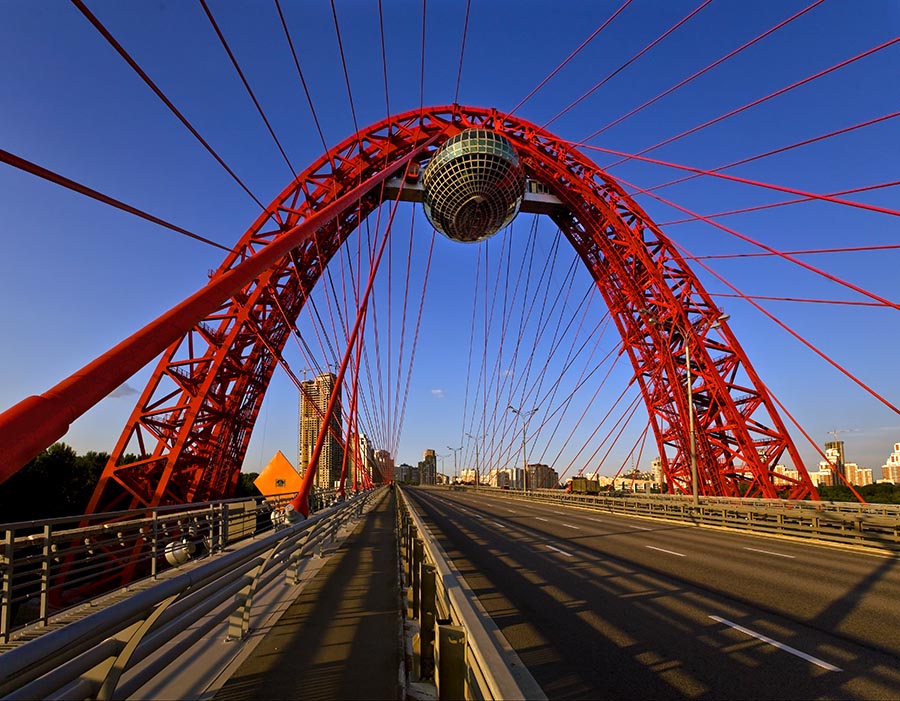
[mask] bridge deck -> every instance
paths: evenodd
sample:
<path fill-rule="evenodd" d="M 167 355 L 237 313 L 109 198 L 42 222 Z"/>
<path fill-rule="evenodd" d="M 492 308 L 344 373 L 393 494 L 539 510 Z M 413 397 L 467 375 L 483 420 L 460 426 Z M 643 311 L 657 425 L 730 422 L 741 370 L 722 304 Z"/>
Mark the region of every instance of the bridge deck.
<path fill-rule="evenodd" d="M 400 699 L 401 627 L 396 534 L 395 530 L 396 508 L 394 492 L 388 491 L 371 513 L 354 530 L 215 696 L 220 701 L 253 698 L 304 699 Z"/>

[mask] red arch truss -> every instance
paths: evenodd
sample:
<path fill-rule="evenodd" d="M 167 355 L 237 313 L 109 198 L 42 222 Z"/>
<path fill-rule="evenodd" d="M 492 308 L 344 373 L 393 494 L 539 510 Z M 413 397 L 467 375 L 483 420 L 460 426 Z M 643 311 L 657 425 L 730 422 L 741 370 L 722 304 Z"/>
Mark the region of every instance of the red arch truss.
<path fill-rule="evenodd" d="M 670 492 L 690 493 L 692 487 L 686 386 L 689 373 L 695 418 L 700 495 L 818 498 L 814 487 L 769 394 L 726 323 L 714 329 L 721 313 L 668 238 L 610 176 L 564 141 L 523 120 L 488 109 L 454 106 L 411 111 L 375 124 L 330 150 L 296 178 L 252 225 L 211 278 L 208 286 L 223 290 L 203 314 L 191 320 L 192 328 L 166 337 L 167 348 L 123 430 L 90 504 L 90 512 L 209 500 L 229 495 L 235 486 L 263 396 L 295 319 L 326 265 L 352 231 L 382 202 L 384 179 L 399 172 L 409 160 L 424 163 L 442 142 L 465 128 L 478 127 L 501 131 L 516 147 L 529 178 L 543 183 L 565 206 L 551 216 L 587 266 L 614 319 L 646 403 Z M 776 474 L 775 467 L 787 456 L 800 476 L 793 480 Z M 139 455 L 137 462 L 119 464 L 128 451 Z"/>

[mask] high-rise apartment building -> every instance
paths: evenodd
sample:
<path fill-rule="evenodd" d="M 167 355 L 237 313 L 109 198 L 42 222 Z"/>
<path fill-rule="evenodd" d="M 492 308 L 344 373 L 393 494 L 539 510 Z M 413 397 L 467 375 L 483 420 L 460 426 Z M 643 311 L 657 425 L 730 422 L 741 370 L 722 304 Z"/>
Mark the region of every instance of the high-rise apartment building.
<path fill-rule="evenodd" d="M 900 442 L 893 444 L 893 451 L 882 468 L 883 479 L 888 480 L 896 484 L 900 484 Z"/>
<path fill-rule="evenodd" d="M 300 473 L 304 474 L 309 466 L 322 426 L 323 418 L 333 394 L 337 393 L 335 408 L 323 445 L 316 468 L 314 483 L 317 488 L 330 490 L 335 488 L 336 484 L 340 479 L 344 453 L 341 437 L 341 405 L 340 388 L 336 386 L 336 376 L 331 373 L 323 373 L 310 380 L 302 382 L 299 403 L 299 429 L 298 452 Z"/>
<path fill-rule="evenodd" d="M 844 441 L 836 441 L 829 441 L 825 443 L 825 452 L 826 456 L 839 474 L 846 476 L 844 465 L 845 464 Z"/>
<path fill-rule="evenodd" d="M 419 484 L 432 485 L 436 484 L 437 466 L 437 460 L 435 451 L 431 449 L 424 450 L 423 459 L 419 464 Z"/>

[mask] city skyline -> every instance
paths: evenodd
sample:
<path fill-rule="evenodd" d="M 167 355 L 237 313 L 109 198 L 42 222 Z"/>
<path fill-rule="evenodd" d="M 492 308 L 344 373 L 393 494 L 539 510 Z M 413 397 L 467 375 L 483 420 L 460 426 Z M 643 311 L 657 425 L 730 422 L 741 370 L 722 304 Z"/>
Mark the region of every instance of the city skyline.
<path fill-rule="evenodd" d="M 6 100 L 0 119 L 3 149 L 226 245 L 237 241 L 259 210 L 71 5 L 10 2 L 0 8 L 0 58 L 13 69 L 0 76 Z M 9 286 L 0 317 L 11 338 L 1 349 L 0 411 L 55 384 L 202 286 L 223 253 L 6 166 L 0 168 L 0 212 L 5 250 L 0 273 Z M 480 353 L 502 348 L 498 327 L 489 323 L 494 282 L 535 258 L 549 262 L 544 299 L 571 285 L 571 308 L 592 288 L 589 277 L 548 219 L 524 215 L 486 244 L 462 245 L 432 235 L 419 206 L 404 203 L 397 211 L 391 262 L 394 278 L 376 283 L 381 347 L 396 356 L 403 337 L 404 363 L 384 380 L 394 427 L 406 406 L 394 462 L 416 462 L 424 449 L 463 446 L 458 465 L 474 465 L 474 436 L 481 436 L 481 452 L 514 465 L 521 457 L 521 424 L 491 416 L 477 420 L 490 382 L 527 383 L 525 365 L 489 361 L 478 389 Z M 570 111 L 559 112 L 697 6 L 697 2 L 635 3 L 529 99 L 518 106 L 620 3 L 575 3 L 557 8 L 540 41 L 528 41 L 543 4 L 502 2 L 473 6 L 457 101 L 509 110 L 576 142 L 811 3 L 794 1 L 749 8 L 712 4 Z M 265 203 L 272 199 L 292 177 L 198 5 L 97 3 L 89 6 Z M 900 26 L 900 8 L 890 3 L 827 3 L 588 144 L 634 153 L 893 38 Z M 845 442 L 847 460 L 878 471 L 900 436 L 900 418 L 698 266 L 692 266 L 724 311 L 759 375 L 820 447 L 835 436 Z M 647 155 L 707 169 L 886 115 L 897 108 L 886 82 L 894 74 L 899 50 L 895 46 Z M 381 50 L 374 7 L 337 3 L 354 103 L 351 111 L 329 5 L 283 3 L 328 146 L 385 117 Z M 272 4 L 251 12 L 237 3 L 209 3 L 297 170 L 324 151 Z M 399 2 L 385 7 L 390 112 L 454 102 L 465 3 L 428 6 L 423 81 L 420 4 Z M 895 405 L 900 379 L 891 370 L 900 334 L 894 309 L 767 300 L 760 303 Z M 896 160 L 885 146 L 900 139 L 897 119 L 739 167 L 728 173 L 814 192 L 835 192 L 896 179 Z M 510 395 L 517 407 L 540 406 L 528 444 L 528 459 L 562 468 L 587 462 L 594 447 L 575 453 L 631 378 L 627 362 L 610 369 L 609 389 L 592 401 L 595 384 L 576 389 L 578 373 L 593 366 L 584 354 L 568 376 L 561 356 L 534 362 L 549 369 L 540 391 Z M 730 216 L 720 222 L 782 251 L 887 245 L 897 241 L 897 218 L 821 202 Z M 782 260 L 747 257 L 704 261 L 748 295 L 860 302 L 863 298 Z M 278 450 L 293 456 L 296 444 L 296 386 L 277 368 L 249 446 L 243 470 L 259 471 Z M 63 439 L 79 451 L 111 450 L 153 366 L 140 372 L 80 420 Z M 658 191 L 688 209 L 707 214 L 783 200 L 783 194 L 703 177 Z M 896 300 L 896 251 L 806 255 L 803 260 L 885 297 Z M 748 254 L 756 250 L 706 224 L 664 224 L 663 230 L 696 256 Z M 597 298 L 565 345 L 600 339 L 593 363 L 616 348 L 615 331 L 588 333 L 603 326 L 603 303 Z M 675 170 L 633 161 L 609 172 L 644 189 L 683 175 Z M 604 463 L 603 474 L 614 474 L 641 432 L 637 417 Z M 406 378 L 422 282 L 432 259 L 408 393 L 395 390 Z M 683 219 L 685 214 L 645 195 L 638 200 L 657 223 Z M 846 196 L 873 205 L 896 207 L 896 187 Z M 815 470 L 821 456 L 792 425 L 790 431 L 809 470 Z M 292 341 L 284 354 L 296 373 L 316 370 Z M 549 337 L 562 311 L 546 315 L 543 353 L 550 355 Z M 520 334 L 529 341 L 540 333 L 537 310 Z M 567 446 L 562 440 L 583 410 L 588 418 Z M 583 152 L 603 167 L 617 159 L 586 147 Z M 317 328 L 305 312 L 299 329 L 312 340 Z M 644 469 L 658 453 L 650 440 L 639 462 Z M 313 295 L 323 316 L 328 313 L 324 285 Z M 552 373 L 565 378 L 553 395 Z M 352 288 L 336 279 L 339 294 Z M 557 416 L 565 421 L 550 438 Z"/>

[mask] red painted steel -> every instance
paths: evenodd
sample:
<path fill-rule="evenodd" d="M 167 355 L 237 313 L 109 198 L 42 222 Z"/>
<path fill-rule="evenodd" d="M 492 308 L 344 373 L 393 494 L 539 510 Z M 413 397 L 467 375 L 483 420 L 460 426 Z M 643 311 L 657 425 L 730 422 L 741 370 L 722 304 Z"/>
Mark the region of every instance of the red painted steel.
<path fill-rule="evenodd" d="M 345 140 L 301 173 L 244 235 L 204 289 L 109 353 L 42 397 L 32 397 L 0 417 L 0 444 L 16 446 L 0 462 L 0 480 L 64 433 L 69 423 L 162 351 L 166 350 L 123 432 L 91 502 L 90 512 L 227 497 L 234 487 L 267 384 L 290 331 L 288 319 L 295 319 L 324 267 L 353 229 L 382 202 L 378 184 L 409 160 L 423 163 L 444 140 L 469 127 L 492 128 L 504 134 L 516 146 L 528 176 L 545 184 L 566 206 L 554 218 L 589 270 L 614 319 L 650 415 L 667 482 L 672 492 L 691 492 L 684 348 L 689 344 L 701 495 L 818 497 L 776 408 L 727 324 L 712 332 L 720 312 L 671 242 L 612 178 L 568 143 L 523 120 L 488 109 L 454 106 L 412 111 L 389 118 Z M 801 473 L 787 490 L 776 488 L 774 468 L 786 455 Z M 90 380 L 89 398 L 72 397 Z M 137 462 L 119 464 L 130 451 L 139 455 Z M 152 340 L 138 359 L 130 355 Z M 204 304 L 186 305 L 200 295 Z M 14 431 L 31 436 L 22 442 Z"/>

